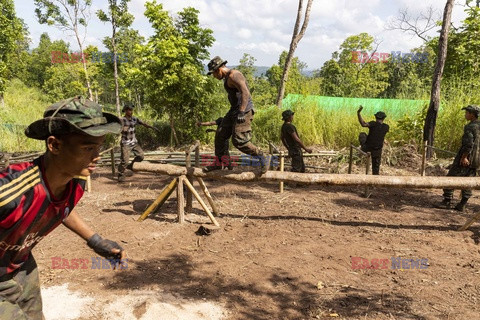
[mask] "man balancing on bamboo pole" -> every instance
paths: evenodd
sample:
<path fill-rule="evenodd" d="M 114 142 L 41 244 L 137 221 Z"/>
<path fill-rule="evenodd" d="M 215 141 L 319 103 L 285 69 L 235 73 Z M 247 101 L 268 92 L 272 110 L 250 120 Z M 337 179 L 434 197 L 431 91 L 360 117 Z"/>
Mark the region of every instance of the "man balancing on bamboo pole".
<path fill-rule="evenodd" d="M 469 177 L 473 177 L 477 176 L 477 171 L 480 167 L 480 122 L 478 118 L 480 111 L 480 107 L 476 105 L 469 105 L 461 109 L 465 111 L 465 119 L 470 121 L 464 128 L 464 133 L 462 137 L 462 144 L 448 172 L 447 176 Z M 452 209 L 453 189 L 444 189 L 443 200 L 437 207 L 445 209 Z M 472 190 L 461 190 L 461 201 L 453 208 L 458 211 L 464 211 L 467 203 L 472 194 Z"/>
<path fill-rule="evenodd" d="M 218 129 L 215 139 L 215 153 L 216 159 L 222 159 L 222 157 L 228 156 L 228 144 L 225 142 L 232 138 L 233 145 L 242 152 L 255 157 L 259 160 L 261 168 L 261 172 L 265 173 L 268 169 L 270 157 L 265 155 L 262 150 L 251 143 L 252 135 L 251 124 L 253 120 L 254 112 L 253 103 L 249 89 L 245 78 L 241 72 L 237 70 L 232 70 L 226 67 L 227 61 L 222 60 L 219 56 L 215 56 L 208 64 L 208 75 L 212 74 L 216 79 L 224 81 L 224 87 L 228 94 L 228 99 L 230 103 L 231 107 L 224 117 Z M 215 164 L 204 168 L 204 172 L 223 169 L 222 165 Z"/>

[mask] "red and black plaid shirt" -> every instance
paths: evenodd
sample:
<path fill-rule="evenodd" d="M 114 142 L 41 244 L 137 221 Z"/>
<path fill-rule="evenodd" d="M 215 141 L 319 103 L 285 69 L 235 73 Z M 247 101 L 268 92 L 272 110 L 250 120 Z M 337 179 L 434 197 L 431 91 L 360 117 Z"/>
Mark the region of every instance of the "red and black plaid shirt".
<path fill-rule="evenodd" d="M 81 177 L 72 179 L 68 184 L 62 199 L 56 199 L 50 191 L 44 175 L 43 156 L 33 161 L 10 165 L 0 173 L 0 276 L 10 273 L 21 266 L 28 258 L 33 247 L 45 236 L 56 228 L 66 218 L 83 195 L 85 186 L 85 178 Z"/>

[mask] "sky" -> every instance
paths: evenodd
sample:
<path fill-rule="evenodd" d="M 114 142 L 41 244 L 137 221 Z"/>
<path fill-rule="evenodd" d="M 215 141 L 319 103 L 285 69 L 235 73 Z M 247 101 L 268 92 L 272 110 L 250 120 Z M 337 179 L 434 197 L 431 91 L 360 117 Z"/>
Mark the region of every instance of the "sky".
<path fill-rule="evenodd" d="M 227 60 L 229 65 L 237 65 L 245 52 L 256 58 L 255 66 L 271 66 L 277 63 L 281 52 L 289 48 L 298 7 L 298 0 L 170 0 L 166 1 L 156 0 L 174 15 L 185 7 L 194 7 L 200 11 L 199 17 L 201 26 L 212 29 L 215 43 L 209 50 L 211 57 L 218 55 Z M 406 52 L 421 45 L 423 41 L 415 36 L 397 31 L 386 30 L 385 26 L 393 19 L 398 16 L 399 10 L 406 8 L 414 16 L 432 6 L 441 16 L 446 1 L 432 0 L 313 0 L 309 23 L 305 34 L 296 49 L 295 56 L 307 64 L 307 70 L 319 69 L 331 56 L 348 36 L 366 32 L 375 37 L 380 43 L 377 52 L 386 52 L 397 51 Z M 62 39 L 71 43 L 70 48 L 74 51 L 79 48 L 73 35 L 59 30 L 53 26 L 41 25 L 37 22 L 33 0 L 15 0 L 17 16 L 23 19 L 28 27 L 32 41 L 31 48 L 35 48 L 42 33 L 48 32 L 52 40 Z M 107 10 L 107 1 L 93 0 L 85 44 L 97 46 L 101 51 L 107 51 L 101 42 L 103 38 L 111 35 L 111 26 L 107 23 L 100 22 L 94 13 L 99 9 Z M 132 28 L 136 29 L 146 38 L 153 34 L 153 30 L 144 15 L 146 0 L 130 0 L 129 9 L 135 18 Z M 457 27 L 465 17 L 464 8 L 458 0 L 452 15 L 452 21 Z M 435 30 L 429 35 L 435 35 Z"/>

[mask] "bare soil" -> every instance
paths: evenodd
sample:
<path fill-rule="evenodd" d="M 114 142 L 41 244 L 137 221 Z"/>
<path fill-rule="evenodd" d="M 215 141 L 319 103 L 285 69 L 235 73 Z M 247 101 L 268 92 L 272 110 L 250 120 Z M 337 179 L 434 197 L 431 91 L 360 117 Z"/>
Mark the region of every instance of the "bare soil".
<path fill-rule="evenodd" d="M 455 230 L 480 209 L 480 201 L 476 196 L 469 201 L 469 211 L 464 213 L 432 208 L 441 198 L 441 190 L 388 189 L 374 188 L 369 198 L 362 197 L 363 187 L 288 186 L 283 194 L 278 193 L 278 184 L 256 183 L 237 184 L 215 181 L 205 181 L 222 213 L 218 219 L 221 229 L 207 237 L 195 234 L 201 224 L 210 222 L 195 200 L 193 212 L 186 214 L 187 224 L 176 223 L 176 201 L 174 193 L 159 211 L 143 222 L 136 221 L 172 178 L 148 173 L 136 173 L 128 176 L 125 183 L 119 184 L 106 167 L 93 174 L 92 192 L 86 194 L 76 208 L 89 225 L 105 237 L 119 242 L 128 252 L 129 261 L 127 270 L 67 269 L 52 269 L 52 257 L 91 259 L 94 255 L 81 239 L 63 227 L 59 227 L 36 247 L 34 254 L 40 269 L 42 286 L 49 287 L 68 283 L 70 288 L 81 294 L 105 301 L 116 301 L 121 296 L 135 296 L 136 292 L 157 292 L 184 301 L 206 301 L 221 305 L 226 311 L 223 319 L 479 319 L 480 279 L 479 223 L 463 233 Z M 408 259 L 428 259 L 428 267 L 424 269 L 376 269 L 358 270 L 352 268 L 352 257 L 361 257 L 370 260 L 397 257 Z M 145 319 L 145 303 L 139 295 L 135 315 L 136 319 Z M 382 174 L 419 174 L 414 172 L 382 166 Z M 100 319 L 98 310 L 90 310 L 78 319 Z"/>

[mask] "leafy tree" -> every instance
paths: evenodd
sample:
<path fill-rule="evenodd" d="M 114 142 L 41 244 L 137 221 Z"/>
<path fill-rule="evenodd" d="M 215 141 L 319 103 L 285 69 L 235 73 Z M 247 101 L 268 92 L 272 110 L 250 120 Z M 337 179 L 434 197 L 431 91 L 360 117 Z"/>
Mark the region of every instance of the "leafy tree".
<path fill-rule="evenodd" d="M 84 53 L 83 45 L 90 16 L 91 0 L 35 0 L 36 9 L 35 10 L 39 23 L 43 24 L 54 25 L 63 30 L 73 32 L 79 46 L 81 57 Z M 92 101 L 93 97 L 88 72 L 86 59 L 81 59 L 84 71 L 84 75 L 89 97 Z M 83 28 L 83 32 L 79 29 Z"/>
<path fill-rule="evenodd" d="M 116 109 L 118 114 L 120 115 L 120 106 L 119 85 L 118 80 L 117 57 L 117 30 L 120 28 L 128 28 L 132 23 L 134 19 L 133 15 L 129 13 L 128 8 L 128 4 L 131 0 L 108 0 L 109 7 L 107 13 L 102 10 L 97 10 L 97 15 L 100 20 L 104 22 L 110 22 L 112 27 L 111 47 L 113 55 L 114 76 L 115 86 Z"/>
<path fill-rule="evenodd" d="M 323 78 L 322 85 L 322 91 L 324 95 L 333 96 L 360 97 L 377 97 L 388 87 L 388 75 L 386 71 L 386 63 L 378 62 L 379 58 L 371 52 L 377 50 L 373 48 L 374 38 L 366 33 L 361 34 L 348 37 L 340 46 L 340 52 L 334 52 L 331 60 L 327 61 L 322 67 L 318 75 Z M 369 59 L 358 59 L 364 55 L 369 55 Z"/>
<path fill-rule="evenodd" d="M 8 74 L 8 68 L 11 55 L 15 50 L 17 48 L 18 42 L 22 40 L 24 36 L 22 21 L 18 18 L 16 16 L 13 0 L 4 0 L 0 2 L 0 44 L 0 103 L 3 103 L 3 97 L 5 90 Z"/>
<path fill-rule="evenodd" d="M 290 67 L 288 73 L 288 80 L 286 83 L 284 94 L 287 95 L 290 93 L 306 94 L 303 86 L 305 82 L 306 78 L 301 72 L 308 66 L 306 64 L 298 59 L 298 57 L 294 57 L 290 63 Z M 288 51 L 283 51 L 280 55 L 278 64 L 273 66 L 267 70 L 266 75 L 271 85 L 278 90 L 281 84 L 283 76 L 283 71 L 282 66 L 284 65 L 288 55 Z"/>
<path fill-rule="evenodd" d="M 211 29 L 202 29 L 198 24 L 198 10 L 191 8 L 186 8 L 178 14 L 178 18 L 174 19 L 163 9 L 162 5 L 155 1 L 146 3 L 145 15 L 151 23 L 155 33 L 144 46 L 137 46 L 137 58 L 131 72 L 141 77 L 146 96 L 146 101 L 160 114 L 168 114 L 171 128 L 177 143 L 179 142 L 175 129 L 176 121 L 186 134 L 191 133 L 196 120 L 213 110 L 215 98 L 210 97 L 218 85 L 214 80 L 203 75 L 203 65 L 200 61 L 207 56 L 207 48 L 213 44 L 214 40 Z"/>

